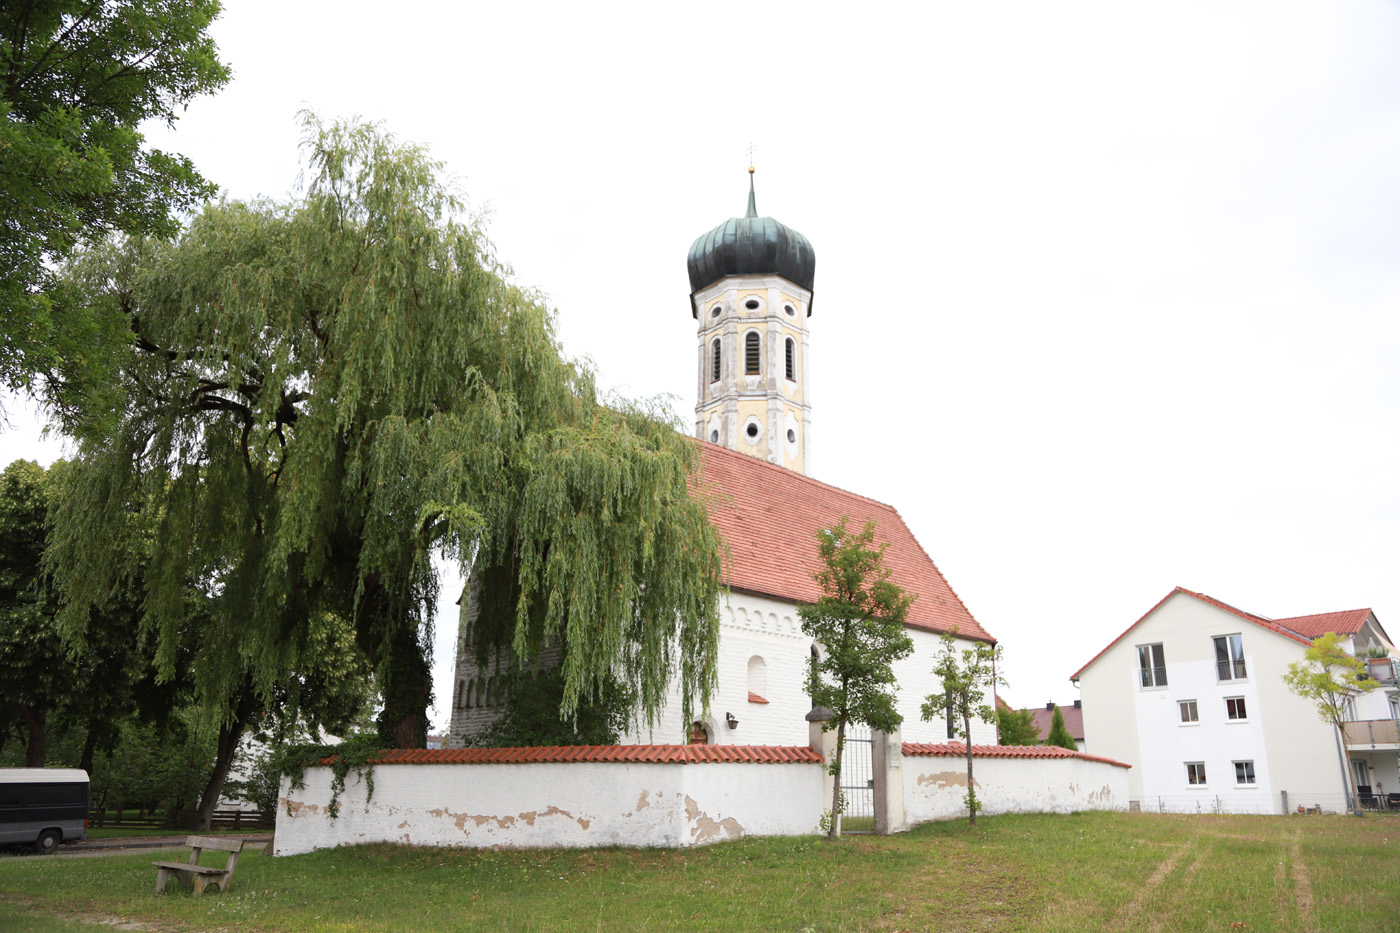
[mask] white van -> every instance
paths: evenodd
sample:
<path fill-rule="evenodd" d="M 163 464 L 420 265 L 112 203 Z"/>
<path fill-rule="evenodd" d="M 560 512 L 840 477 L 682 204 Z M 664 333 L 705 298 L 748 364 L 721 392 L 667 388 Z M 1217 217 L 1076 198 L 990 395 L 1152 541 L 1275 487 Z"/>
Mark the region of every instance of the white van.
<path fill-rule="evenodd" d="M 40 854 L 54 853 L 62 842 L 86 839 L 90 793 L 89 774 L 79 769 L 0 768 L 0 844 L 29 844 Z"/>

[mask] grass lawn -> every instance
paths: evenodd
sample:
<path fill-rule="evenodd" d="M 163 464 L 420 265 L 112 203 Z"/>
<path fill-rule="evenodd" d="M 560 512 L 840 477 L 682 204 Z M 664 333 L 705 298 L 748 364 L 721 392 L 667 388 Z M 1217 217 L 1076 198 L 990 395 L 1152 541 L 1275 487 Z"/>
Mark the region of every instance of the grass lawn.
<path fill-rule="evenodd" d="M 196 899 L 184 893 L 154 895 L 156 849 L 137 856 L 0 858 L 0 929 L 74 931 L 74 921 L 119 918 L 156 930 L 323 931 L 692 931 L 1033 931 L 1037 933 L 1250 931 L 1364 933 L 1395 929 L 1400 912 L 1400 818 L 1199 816 L 1088 813 L 1068 816 L 1014 815 L 985 818 L 974 831 L 963 822 L 931 824 L 895 837 L 851 836 L 835 844 L 813 837 L 747 840 L 688 850 L 462 850 L 364 846 L 278 859 L 245 852 L 231 892 Z"/>

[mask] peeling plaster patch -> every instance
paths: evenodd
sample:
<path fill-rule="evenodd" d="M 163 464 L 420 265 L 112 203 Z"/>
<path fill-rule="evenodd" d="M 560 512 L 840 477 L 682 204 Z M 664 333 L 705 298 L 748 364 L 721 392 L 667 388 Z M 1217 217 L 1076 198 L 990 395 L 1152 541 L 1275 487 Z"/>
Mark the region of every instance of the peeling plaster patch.
<path fill-rule="evenodd" d="M 322 808 L 318 805 L 306 803 L 285 798 L 280 798 L 279 804 L 290 818 L 294 819 L 304 815 L 310 816 L 319 814 Z"/>
<path fill-rule="evenodd" d="M 537 815 L 537 811 L 527 811 L 527 812 L 520 814 L 520 819 L 524 821 L 528 826 L 533 826 Z"/>
<path fill-rule="evenodd" d="M 405 821 L 399 824 L 396 828 L 403 829 L 407 828 L 409 820 L 405 820 Z"/>
<path fill-rule="evenodd" d="M 695 825 L 691 828 L 691 835 L 698 843 L 721 839 L 742 837 L 744 832 L 742 825 L 732 817 L 716 821 L 700 811 L 697 803 L 687 795 L 685 801 L 688 820 Z"/>
<path fill-rule="evenodd" d="M 1106 802 L 1112 799 L 1112 791 L 1109 785 L 1105 784 L 1100 790 L 1091 792 L 1088 799 L 1092 802 Z"/>
<path fill-rule="evenodd" d="M 953 785 L 967 788 L 967 776 L 965 772 L 953 771 L 919 775 L 917 779 L 918 785 Z M 977 789 L 981 789 L 981 783 L 974 777 L 973 784 Z"/>
<path fill-rule="evenodd" d="M 636 810 L 640 810 L 648 808 L 650 806 L 649 801 L 650 791 L 643 789 L 636 805 Z"/>

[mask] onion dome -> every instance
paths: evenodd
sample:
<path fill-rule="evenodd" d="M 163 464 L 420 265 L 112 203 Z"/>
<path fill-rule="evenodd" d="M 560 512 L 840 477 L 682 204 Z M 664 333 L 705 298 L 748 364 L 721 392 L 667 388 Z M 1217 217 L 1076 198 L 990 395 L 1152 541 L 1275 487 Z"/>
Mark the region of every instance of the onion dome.
<path fill-rule="evenodd" d="M 724 277 L 739 275 L 778 275 L 809 291 L 814 287 L 815 251 L 804 235 L 772 218 L 757 216 L 753 183 L 753 168 L 750 167 L 750 192 L 745 216 L 728 220 L 697 239 L 691 246 L 687 262 L 692 295 Z"/>

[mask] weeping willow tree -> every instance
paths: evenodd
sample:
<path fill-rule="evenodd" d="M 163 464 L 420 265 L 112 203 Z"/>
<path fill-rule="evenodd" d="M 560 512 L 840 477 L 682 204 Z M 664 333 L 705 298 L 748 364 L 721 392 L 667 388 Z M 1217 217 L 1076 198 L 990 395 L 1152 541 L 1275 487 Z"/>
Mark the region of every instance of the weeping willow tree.
<path fill-rule="evenodd" d="M 553 643 L 562 645 L 565 715 L 617 677 L 637 694 L 639 715 L 653 722 L 672 683 L 686 700 L 706 698 L 715 681 L 720 542 L 691 486 L 698 452 L 654 406 L 600 401 L 590 371 L 564 358 L 542 297 L 515 284 L 426 153 L 361 123 L 325 125 L 308 115 L 304 143 L 308 163 L 304 196 L 288 203 L 228 202 L 207 206 L 173 242 L 127 240 L 89 253 L 69 269 L 70 294 L 132 329 L 120 360 L 94 363 L 94 371 L 121 373 L 110 385 L 83 385 L 81 408 L 61 413 L 82 443 L 74 492 L 56 518 L 50 564 L 65 597 L 64 627 L 81 639 L 88 608 L 109 597 L 126 573 L 113 538 L 132 502 L 149 503 L 159 516 L 145 618 L 168 668 L 196 624 L 197 678 L 207 702 L 238 713 L 233 697 L 270 697 L 316 653 L 316 618 L 348 619 L 382 696 L 380 735 L 386 744 L 421 747 L 425 732 L 433 610 L 440 587 L 430 557 L 444 553 L 483 583 L 485 639 L 524 658 Z"/>

